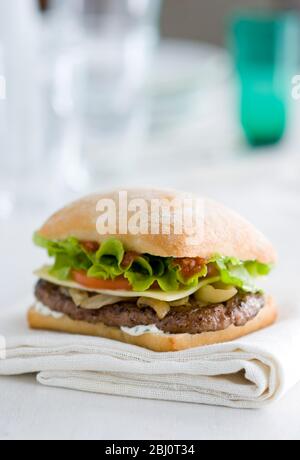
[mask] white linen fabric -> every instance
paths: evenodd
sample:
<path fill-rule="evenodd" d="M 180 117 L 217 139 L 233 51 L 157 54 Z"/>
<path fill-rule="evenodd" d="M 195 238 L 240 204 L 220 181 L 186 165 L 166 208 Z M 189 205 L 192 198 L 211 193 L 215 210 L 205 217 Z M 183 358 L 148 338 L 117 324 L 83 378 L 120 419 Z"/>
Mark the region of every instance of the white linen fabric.
<path fill-rule="evenodd" d="M 18 375 L 32 373 L 37 373 L 37 381 L 44 385 L 105 394 L 143 398 L 225 406 L 236 408 L 261 408 L 279 399 L 293 386 L 300 381 L 300 315 L 297 311 L 291 312 L 272 327 L 230 343 L 200 348 L 174 353 L 157 353 L 105 339 L 46 332 L 29 331 L 22 314 L 3 313 L 0 317 L 0 375 Z"/>

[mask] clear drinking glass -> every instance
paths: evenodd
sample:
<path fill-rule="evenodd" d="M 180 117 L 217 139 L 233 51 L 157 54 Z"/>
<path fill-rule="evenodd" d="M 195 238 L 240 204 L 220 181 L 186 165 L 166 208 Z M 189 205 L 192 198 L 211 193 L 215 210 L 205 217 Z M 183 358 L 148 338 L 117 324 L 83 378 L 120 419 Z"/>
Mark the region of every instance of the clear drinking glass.
<path fill-rule="evenodd" d="M 9 217 L 13 207 L 13 202 L 10 184 L 9 181 L 9 172 L 8 168 L 10 162 L 9 157 L 6 153 L 7 145 L 7 114 L 6 91 L 6 78 L 5 63 L 4 40 L 3 26 L 0 19 L 0 220 Z M 4 13 L 1 10 L 0 13 Z"/>
<path fill-rule="evenodd" d="M 12 209 L 14 203 L 14 211 L 19 212 L 20 208 L 31 211 L 37 201 L 41 201 L 43 190 L 38 181 L 42 176 L 43 172 L 48 170 L 44 167 L 45 160 L 41 146 L 41 128 L 42 118 L 40 114 L 39 81 L 36 49 L 39 42 L 39 32 L 37 10 L 35 0 L 17 0 L 13 2 L 0 2 L 0 40 L 2 47 L 5 66 L 4 70 L 6 83 L 6 98 L 0 102 L 0 139 L 1 154 L 0 159 L 0 183 L 1 195 L 0 214 L 5 217 Z"/>
<path fill-rule="evenodd" d="M 48 36 L 53 47 L 53 69 L 51 95 L 51 117 L 55 119 L 56 131 L 55 149 L 66 181 L 73 188 L 77 190 L 98 186 L 113 177 L 125 176 L 128 171 L 132 170 L 145 127 L 146 119 L 144 115 L 141 91 L 152 53 L 159 36 L 158 20 L 161 0 L 60 0 L 51 2 L 48 17 Z"/>

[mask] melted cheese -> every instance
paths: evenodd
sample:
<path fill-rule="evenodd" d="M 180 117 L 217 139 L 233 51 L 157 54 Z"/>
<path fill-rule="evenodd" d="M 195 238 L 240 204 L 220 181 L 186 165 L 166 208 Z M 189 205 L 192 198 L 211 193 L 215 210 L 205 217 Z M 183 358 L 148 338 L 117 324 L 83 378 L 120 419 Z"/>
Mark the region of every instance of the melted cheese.
<path fill-rule="evenodd" d="M 170 312 L 171 308 L 170 304 L 167 302 L 155 299 L 151 299 L 144 297 L 140 297 L 137 303 L 137 304 L 140 308 L 149 307 L 153 309 L 156 313 L 159 319 L 161 320 L 165 318 L 169 312 Z"/>
<path fill-rule="evenodd" d="M 155 299 L 167 302 L 172 302 L 180 300 L 190 296 L 197 292 L 203 283 L 201 283 L 196 287 L 186 290 L 182 290 L 174 292 L 165 292 L 158 290 L 150 290 L 143 292 L 130 291 L 116 290 L 104 290 L 90 289 L 83 286 L 73 281 L 61 281 L 54 277 L 49 274 L 49 266 L 45 266 L 34 273 L 39 278 L 56 285 L 69 288 L 83 290 L 90 292 L 94 292 L 111 296 L 115 297 L 126 298 L 138 298 L 142 297 L 151 299 Z"/>

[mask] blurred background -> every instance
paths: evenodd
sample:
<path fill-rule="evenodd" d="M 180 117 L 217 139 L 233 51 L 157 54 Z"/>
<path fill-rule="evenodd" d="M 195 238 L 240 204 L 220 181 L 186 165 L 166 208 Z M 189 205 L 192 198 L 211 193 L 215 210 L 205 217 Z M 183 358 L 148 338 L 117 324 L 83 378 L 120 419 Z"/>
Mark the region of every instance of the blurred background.
<path fill-rule="evenodd" d="M 294 96 L 300 93 L 292 82 L 300 72 L 300 0 L 212 0 L 205 2 L 194 0 L 3 0 L 0 4 L 0 252 L 6 263 L 1 275 L 2 291 L 14 278 L 14 295 L 19 297 L 30 290 L 31 271 L 43 256 L 32 249 L 31 234 L 53 210 L 83 194 L 118 186 L 159 186 L 185 189 L 212 196 L 242 212 L 272 238 L 285 262 L 296 268 L 298 253 L 290 250 L 290 241 L 297 238 L 300 227 L 299 192 L 300 100 Z M 280 268 L 276 276 L 278 282 L 282 275 Z"/>

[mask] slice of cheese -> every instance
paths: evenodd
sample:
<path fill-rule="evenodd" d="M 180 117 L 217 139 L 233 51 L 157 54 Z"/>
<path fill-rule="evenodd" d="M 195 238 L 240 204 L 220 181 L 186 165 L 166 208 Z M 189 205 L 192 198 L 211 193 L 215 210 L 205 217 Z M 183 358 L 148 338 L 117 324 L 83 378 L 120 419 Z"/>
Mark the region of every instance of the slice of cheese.
<path fill-rule="evenodd" d="M 150 290 L 143 292 L 116 290 L 102 290 L 90 289 L 83 286 L 73 281 L 61 281 L 54 277 L 49 274 L 49 266 L 45 266 L 38 270 L 34 273 L 37 277 L 53 284 L 69 288 L 78 289 L 96 293 L 109 295 L 117 297 L 128 298 L 134 298 L 145 297 L 159 300 L 168 302 L 172 302 L 183 299 L 192 295 L 199 290 L 203 284 L 203 282 L 196 287 L 186 290 L 182 290 L 174 292 L 166 292 L 158 290 Z"/>

